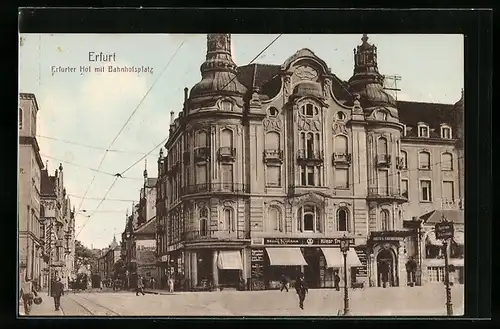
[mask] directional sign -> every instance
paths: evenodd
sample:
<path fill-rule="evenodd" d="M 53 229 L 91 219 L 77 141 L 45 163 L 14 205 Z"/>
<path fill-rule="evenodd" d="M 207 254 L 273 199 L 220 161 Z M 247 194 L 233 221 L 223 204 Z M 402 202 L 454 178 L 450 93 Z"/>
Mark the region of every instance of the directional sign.
<path fill-rule="evenodd" d="M 441 240 L 445 240 L 453 237 L 454 235 L 454 227 L 452 222 L 440 222 L 435 225 L 435 234 L 437 239 Z"/>

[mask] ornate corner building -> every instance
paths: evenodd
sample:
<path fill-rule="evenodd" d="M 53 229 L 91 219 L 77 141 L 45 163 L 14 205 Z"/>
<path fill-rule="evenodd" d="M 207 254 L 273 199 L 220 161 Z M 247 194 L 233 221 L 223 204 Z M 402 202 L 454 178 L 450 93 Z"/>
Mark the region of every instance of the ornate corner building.
<path fill-rule="evenodd" d="M 186 87 L 184 107 L 177 118 L 172 115 L 165 155 L 161 150 L 158 162 L 157 203 L 157 247 L 162 276 L 172 275 L 184 278 L 188 288 L 219 287 L 234 287 L 243 282 L 248 289 L 275 289 L 282 274 L 294 277 L 300 271 L 304 272 L 310 287 L 333 287 L 333 274 L 343 271 L 343 259 L 339 249 L 339 237 L 348 236 L 353 244 L 347 256 L 349 285 L 362 284 L 372 286 L 401 286 L 407 283 L 406 265 L 411 258 L 419 258 L 419 283 L 433 280 L 432 268 L 445 266 L 437 260 L 427 261 L 427 249 L 433 242 L 428 238 L 431 212 L 453 211 L 464 221 L 457 202 L 463 198 L 463 153 L 460 141 L 463 137 L 463 99 L 454 105 L 398 102 L 383 89 L 383 76 L 378 72 L 376 46 L 369 43 L 366 34 L 354 52 L 354 74 L 348 81 L 342 81 L 310 49 L 301 49 L 280 65 L 255 64 L 237 67 L 231 56 L 231 36 L 227 34 L 208 34 L 206 60 L 201 66 L 202 80 L 188 92 Z M 457 251 L 464 243 L 457 240 Z"/>

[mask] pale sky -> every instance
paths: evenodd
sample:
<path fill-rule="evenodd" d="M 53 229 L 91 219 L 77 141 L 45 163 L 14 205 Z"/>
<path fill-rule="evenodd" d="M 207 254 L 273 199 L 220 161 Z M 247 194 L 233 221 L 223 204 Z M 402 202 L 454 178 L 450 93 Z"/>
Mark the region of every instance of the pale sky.
<path fill-rule="evenodd" d="M 89 170 L 98 166 L 105 151 L 48 139 L 43 136 L 106 149 L 147 92 L 146 97 L 111 149 L 133 153 L 108 152 L 100 170 L 112 174 L 125 170 L 168 136 L 171 110 L 177 113 L 182 109 L 184 87 L 190 88 L 202 78 L 199 69 L 205 58 L 207 35 L 159 34 L 65 34 L 23 34 L 23 44 L 20 49 L 20 91 L 35 94 L 39 105 L 37 134 L 43 160 L 48 162 L 49 173 L 53 174 L 59 163 L 63 162 L 66 189 L 76 210 L 87 211 L 76 215 L 76 233 L 86 224 L 77 239 L 88 247 L 101 248 L 108 246 L 115 233 L 118 241 L 125 225 L 126 210 L 132 208 L 132 200 L 138 201 L 145 164 L 143 160 L 124 175 L 127 179 L 119 179 L 105 199 L 131 200 L 121 201 L 105 200 L 91 219 L 85 216 L 95 210 L 114 180 L 114 176 Z M 401 34 L 369 35 L 369 42 L 377 45 L 379 70 L 384 75 L 400 75 L 398 99 L 452 104 L 459 100 L 464 82 L 463 35 L 409 35 Z M 301 48 L 308 48 L 325 61 L 334 74 L 347 81 L 353 73 L 353 49 L 361 43 L 361 34 L 340 35 L 329 34 L 317 35 L 300 35 L 284 34 L 254 62 L 266 64 L 281 64 Z M 275 38 L 278 34 L 243 35 L 233 34 L 232 39 L 233 59 L 238 66 L 246 65 Z M 116 53 L 116 65 L 130 65 L 151 67 L 154 73 L 78 73 L 80 66 L 97 64 L 88 62 L 89 52 Z M 157 177 L 158 147 L 147 157 L 148 177 Z M 76 66 L 77 73 L 51 73 L 51 66 Z M 80 207 L 81 199 L 95 175 L 94 181 Z M 184 42 L 164 72 L 160 74 L 183 41 Z M 156 85 L 148 92 L 156 79 Z"/>

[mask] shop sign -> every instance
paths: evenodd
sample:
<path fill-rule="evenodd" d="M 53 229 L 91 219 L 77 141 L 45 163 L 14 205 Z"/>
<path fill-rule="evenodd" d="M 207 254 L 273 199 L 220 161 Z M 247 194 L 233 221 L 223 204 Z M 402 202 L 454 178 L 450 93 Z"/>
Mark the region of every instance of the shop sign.
<path fill-rule="evenodd" d="M 374 241 L 403 241 L 404 239 L 404 237 L 394 236 L 376 236 L 371 239 Z"/>
<path fill-rule="evenodd" d="M 264 250 L 262 249 L 252 249 L 251 252 L 251 261 L 254 262 L 263 262 L 264 258 Z"/>
<path fill-rule="evenodd" d="M 340 245 L 341 238 L 264 238 L 264 245 L 298 245 L 311 246 L 332 245 Z M 349 242 L 351 245 L 355 245 L 355 238 L 349 238 Z"/>
<path fill-rule="evenodd" d="M 452 222 L 439 222 L 441 223 L 436 223 L 435 228 L 435 234 L 437 239 L 441 240 L 445 240 L 453 237 L 454 235 L 454 227 Z"/>

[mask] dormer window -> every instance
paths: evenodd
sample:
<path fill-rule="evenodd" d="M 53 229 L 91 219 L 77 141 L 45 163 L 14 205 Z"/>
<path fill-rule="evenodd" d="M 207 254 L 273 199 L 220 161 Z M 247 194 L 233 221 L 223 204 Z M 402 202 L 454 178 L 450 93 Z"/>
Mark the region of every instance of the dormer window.
<path fill-rule="evenodd" d="M 441 138 L 446 139 L 451 139 L 452 137 L 452 132 L 451 127 L 448 126 L 444 124 L 442 125 L 441 126 Z"/>
<path fill-rule="evenodd" d="M 418 137 L 425 138 L 429 138 L 429 127 L 427 125 L 423 124 L 419 124 L 418 127 Z"/>
<path fill-rule="evenodd" d="M 376 119 L 380 121 L 387 121 L 387 113 L 384 111 L 377 111 L 375 115 Z"/>

